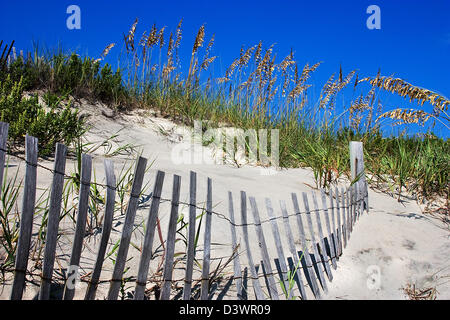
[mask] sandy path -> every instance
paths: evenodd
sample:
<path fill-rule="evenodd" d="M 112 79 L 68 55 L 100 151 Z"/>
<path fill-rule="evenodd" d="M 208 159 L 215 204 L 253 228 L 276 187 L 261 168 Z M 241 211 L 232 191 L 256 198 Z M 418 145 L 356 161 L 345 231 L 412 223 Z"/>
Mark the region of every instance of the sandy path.
<path fill-rule="evenodd" d="M 361 217 L 355 227 L 348 245 L 339 260 L 337 270 L 333 270 L 334 280 L 328 284 L 329 292 L 324 297 L 328 299 L 401 299 L 406 298 L 401 288 L 413 282 L 420 288 L 437 286 L 438 298 L 450 299 L 450 283 L 444 283 L 450 279 L 450 234 L 440 221 L 422 214 L 418 205 L 414 202 L 399 203 L 388 195 L 369 190 L 370 213 Z M 263 220 L 267 218 L 264 197 L 270 197 L 277 216 L 281 215 L 278 200 L 285 200 L 288 204 L 288 212 L 293 213 L 290 194 L 295 191 L 301 200 L 301 192 L 311 192 L 311 186 L 315 185 L 311 171 L 306 169 L 291 169 L 278 171 L 271 175 L 261 175 L 261 168 L 249 166 L 238 168 L 228 165 L 201 163 L 181 163 L 174 154 L 174 147 L 179 145 L 179 136 L 172 129 L 175 125 L 169 121 L 137 112 L 112 119 L 107 118 L 101 114 L 101 107 L 84 104 L 83 111 L 92 115 L 90 120 L 94 127 L 88 135 L 88 141 L 99 141 L 119 131 L 120 144 L 130 143 L 141 146 L 142 156 L 154 161 L 143 182 L 148 184 L 148 192 L 152 190 L 156 171 L 161 170 L 166 172 L 162 198 L 170 199 L 173 173 L 181 176 L 181 201 L 188 201 L 189 170 L 194 170 L 198 175 L 198 202 L 206 200 L 206 180 L 209 176 L 213 181 L 213 210 L 228 216 L 228 191 L 232 191 L 235 204 L 235 214 L 239 218 L 239 192 L 243 190 L 255 197 Z M 231 252 L 230 224 L 227 220 L 213 215 L 212 230 L 212 258 L 227 257 Z M 92 265 L 100 235 L 90 238 L 83 253 L 82 265 L 87 273 Z M 138 211 L 135 224 L 138 228 L 132 240 L 138 248 L 143 240 L 141 227 L 147 219 L 148 209 L 144 208 Z M 131 247 L 128 255 L 132 258 L 127 264 L 130 268 L 126 275 L 136 275 L 140 252 Z M 103 181 L 102 147 L 93 154 L 97 181 Z M 254 230 L 250 227 L 250 241 L 254 259 L 258 264 L 261 259 L 257 238 Z M 170 210 L 168 203 L 163 203 L 160 209 L 161 226 L 165 238 Z M 264 223 L 263 229 L 271 256 L 276 257 L 276 252 L 269 223 Z M 49 173 L 39 169 L 38 184 L 46 188 L 52 179 Z M 121 226 L 118 222 L 111 236 L 111 245 L 120 237 Z M 68 233 L 63 239 L 65 253 L 71 242 L 70 223 L 67 223 Z M 107 279 L 113 265 L 107 261 L 101 279 Z M 115 157 L 115 170 L 117 176 L 125 160 Z M 225 298 L 235 298 L 235 289 L 233 284 L 226 293 Z M 37 291 L 37 287 L 30 287 L 25 295 L 30 299 Z M 295 220 L 290 221 L 296 241 L 298 237 Z M 247 263 L 242 244 L 240 253 L 242 265 Z M 107 289 L 106 285 L 100 288 L 97 297 L 101 299 Z M 76 298 L 82 298 L 85 285 L 81 285 Z M 9 289 L 5 288 L 1 295 L 2 300 L 8 297 Z M 159 261 L 156 258 L 151 265 L 151 275 Z M 176 250 L 185 251 L 184 244 L 178 242 Z M 181 211 L 187 219 L 188 209 L 181 205 Z M 182 270 L 177 270 L 175 278 L 183 278 Z M 160 127 L 165 128 L 166 136 L 160 134 Z M 228 276 L 232 271 L 231 265 L 225 270 Z M 242 234 L 238 231 L 238 241 L 242 241 Z M 156 236 L 154 248 L 160 245 Z M 283 240 L 286 255 L 289 248 Z M 214 259 L 212 269 L 220 261 Z M 248 212 L 249 221 L 253 221 L 252 214 Z M 123 217 L 118 216 L 116 222 L 123 221 Z M 52 167 L 51 162 L 43 162 L 47 166 Z M 283 232 L 281 221 L 277 227 Z M 67 169 L 73 168 L 70 160 Z M 249 298 L 254 297 L 249 289 Z M 308 287 L 307 292 L 310 298 L 311 292 Z M 199 250 L 200 258 L 202 253 L 200 245 Z M 375 279 L 378 271 L 379 281 Z M 193 278 L 199 277 L 198 271 Z M 62 262 L 69 257 L 62 257 Z"/>

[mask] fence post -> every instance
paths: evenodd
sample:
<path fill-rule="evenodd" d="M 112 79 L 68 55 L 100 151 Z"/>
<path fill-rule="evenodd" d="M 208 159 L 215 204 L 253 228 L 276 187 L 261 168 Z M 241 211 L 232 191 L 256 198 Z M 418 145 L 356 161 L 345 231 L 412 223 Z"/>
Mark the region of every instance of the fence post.
<path fill-rule="evenodd" d="M 364 206 L 368 213 L 369 212 L 368 191 L 367 181 L 365 175 L 364 165 L 363 150 L 363 143 L 358 141 L 351 141 L 349 145 L 350 157 L 351 179 L 353 181 L 359 177 L 358 183 L 361 188 L 358 188 L 363 191 L 364 201 Z"/>
<path fill-rule="evenodd" d="M 64 185 L 64 175 L 66 163 L 67 148 L 64 144 L 57 143 L 55 152 L 54 171 L 50 196 L 50 202 L 47 225 L 47 232 L 45 242 L 45 246 L 44 255 L 41 278 L 41 283 L 39 297 L 40 300 L 50 300 L 50 295 L 51 283 L 55 258 L 60 218 L 62 196 Z"/>
<path fill-rule="evenodd" d="M 207 178 L 207 191 L 206 212 L 206 216 L 204 234 L 204 248 L 203 246 L 204 254 L 202 264 L 202 275 L 200 297 L 201 300 L 207 300 L 209 295 L 209 277 L 210 263 L 210 259 L 211 251 L 210 253 L 211 241 L 211 235 L 212 213 L 212 182 L 211 178 Z"/>
<path fill-rule="evenodd" d="M 35 208 L 37 168 L 38 146 L 38 139 L 27 134 L 25 139 L 26 157 L 26 163 L 25 181 L 23 197 L 23 201 L 19 235 L 16 251 L 14 278 L 11 293 L 11 300 L 21 300 L 25 286 L 25 279 L 27 268 L 31 241 L 33 224 L 33 220 Z"/>
<path fill-rule="evenodd" d="M 142 157 L 138 157 L 135 168 L 130 196 L 126 213 L 119 246 L 109 289 L 107 297 L 108 300 L 117 300 L 122 283 L 126 260 L 133 230 L 134 228 L 134 224 L 139 197 L 140 197 L 143 180 L 147 163 L 147 159 Z"/>
<path fill-rule="evenodd" d="M 164 181 L 165 173 L 161 171 L 158 171 L 156 177 L 154 188 L 152 194 L 152 200 L 149 212 L 143 248 L 139 264 L 138 274 L 136 284 L 134 299 L 137 300 L 143 300 L 145 295 L 145 290 L 147 279 L 149 266 L 152 255 L 152 249 L 155 230 L 156 225 L 158 217 L 158 212 L 159 208 L 162 189 Z"/>
<path fill-rule="evenodd" d="M 104 164 L 107 188 L 106 199 L 106 205 L 104 213 L 104 218 L 102 234 L 95 264 L 85 295 L 85 300 L 94 300 L 99 282 L 106 251 L 110 237 L 113 222 L 115 199 L 116 189 L 116 178 L 114 172 L 114 163 L 109 159 L 105 159 Z"/>
<path fill-rule="evenodd" d="M 170 300 L 170 294 L 174 264 L 173 263 L 174 259 L 175 241 L 177 229 L 178 211 L 179 205 L 180 191 L 181 177 L 177 175 L 173 175 L 173 185 L 171 207 L 168 230 L 167 232 L 166 245 L 164 257 L 165 257 L 163 273 L 163 281 L 160 296 L 160 300 Z"/>
<path fill-rule="evenodd" d="M 86 154 L 82 154 L 81 163 L 81 168 L 79 184 L 80 185 L 79 192 L 79 198 L 75 231 L 69 265 L 67 273 L 67 278 L 64 290 L 63 300 L 72 300 L 75 294 L 76 284 L 78 280 L 79 273 L 78 272 L 86 229 L 87 216 L 89 205 L 90 185 L 91 181 L 92 163 L 92 157 Z"/>

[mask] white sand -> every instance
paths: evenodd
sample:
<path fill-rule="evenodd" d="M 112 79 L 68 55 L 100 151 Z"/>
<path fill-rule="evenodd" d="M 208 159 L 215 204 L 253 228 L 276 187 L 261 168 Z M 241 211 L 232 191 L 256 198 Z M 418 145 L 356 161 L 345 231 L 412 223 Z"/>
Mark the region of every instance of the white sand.
<path fill-rule="evenodd" d="M 420 207 L 413 201 L 401 203 L 385 194 L 369 190 L 370 213 L 362 215 L 355 226 L 349 242 L 338 262 L 337 270 L 333 270 L 334 281 L 328 283 L 329 292 L 323 298 L 330 299 L 407 299 L 402 290 L 407 284 L 416 284 L 416 288 L 437 287 L 437 299 L 450 299 L 450 276 L 450 233 L 440 221 L 421 213 Z M 295 192 L 301 200 L 301 192 L 311 192 L 314 181 L 312 171 L 307 169 L 292 169 L 282 170 L 270 175 L 261 175 L 261 168 L 250 166 L 237 167 L 227 164 L 179 164 L 179 158 L 173 158 L 174 147 L 179 145 L 180 138 L 170 121 L 155 117 L 147 112 L 139 111 L 109 119 L 101 114 L 102 105 L 83 104 L 83 110 L 91 115 L 90 122 L 94 126 L 88 136 L 89 141 L 99 141 L 119 131 L 120 144 L 130 143 L 141 146 L 143 156 L 154 162 L 144 180 L 148 185 L 148 191 L 152 190 L 156 170 L 166 171 L 163 196 L 170 199 L 172 187 L 172 174 L 179 174 L 182 178 L 181 201 L 188 201 L 189 170 L 197 172 L 199 203 L 206 200 L 206 177 L 213 179 L 213 210 L 228 216 L 228 191 L 232 191 L 235 204 L 234 211 L 239 222 L 240 218 L 239 192 L 243 190 L 255 197 L 263 220 L 267 218 L 264 198 L 270 198 L 277 216 L 281 215 L 279 200 L 285 200 L 288 204 L 289 214 L 293 212 L 291 193 Z M 225 220 L 213 215 L 212 228 L 212 258 L 225 257 L 231 253 L 230 224 Z M 97 236 L 92 238 L 83 254 L 82 264 L 88 271 L 96 254 L 95 244 L 101 237 Z M 104 151 L 102 147 L 93 154 L 97 181 L 102 181 L 104 175 L 101 156 Z M 254 262 L 259 263 L 261 255 L 254 229 L 250 226 L 250 240 Z M 136 275 L 139 256 L 137 249 L 131 248 L 128 256 L 134 258 L 126 264 L 131 267 L 126 275 Z M 263 228 L 271 257 L 277 257 L 270 226 L 267 222 Z M 161 224 L 165 238 L 169 213 L 168 203 L 163 203 L 160 210 Z M 40 168 L 38 182 L 39 186 L 48 187 L 52 177 Z M 138 210 L 136 224 L 147 221 L 148 209 Z M 136 231 L 132 240 L 138 246 L 143 242 L 142 231 Z M 116 174 L 118 176 L 123 161 L 120 156 L 114 158 Z M 31 299 L 37 291 L 37 287 L 30 286 L 24 296 Z M 107 279 L 112 266 L 106 262 L 102 279 Z M 112 234 L 112 244 L 120 236 L 121 224 Z M 290 220 L 295 239 L 299 240 L 295 220 Z M 226 294 L 225 298 L 235 298 L 234 283 Z M 241 264 L 247 265 L 243 242 L 241 248 Z M 1 295 L 2 300 L 8 298 L 10 289 L 6 286 Z M 98 298 L 103 298 L 108 286 L 99 288 Z M 75 298 L 83 298 L 84 290 L 82 285 Z M 181 206 L 181 211 L 187 219 L 188 212 L 186 206 Z M 151 263 L 150 276 L 160 260 Z M 379 269 L 379 281 L 370 282 Z M 183 271 L 176 271 L 176 278 L 183 278 Z M 154 249 L 161 243 L 155 235 Z M 184 250 L 184 245 L 177 243 L 177 251 Z M 226 270 L 226 275 L 232 274 L 232 264 Z M 67 235 L 63 240 L 70 244 L 71 235 Z M 285 254 L 289 254 L 287 245 L 283 239 Z M 278 227 L 284 235 L 283 225 L 280 220 Z M 166 136 L 160 133 L 159 127 L 165 128 Z M 219 261 L 213 260 L 211 271 Z M 249 209 L 248 218 L 252 223 L 252 215 Z M 240 230 L 237 241 L 242 241 Z M 193 278 L 199 278 L 198 269 Z M 51 167 L 51 162 L 41 162 Z M 308 298 L 312 297 L 308 287 Z M 73 165 L 67 164 L 68 171 Z M 249 298 L 253 296 L 250 289 Z M 215 297 L 221 293 L 217 290 Z M 345 186 L 344 180 L 340 186 Z"/>

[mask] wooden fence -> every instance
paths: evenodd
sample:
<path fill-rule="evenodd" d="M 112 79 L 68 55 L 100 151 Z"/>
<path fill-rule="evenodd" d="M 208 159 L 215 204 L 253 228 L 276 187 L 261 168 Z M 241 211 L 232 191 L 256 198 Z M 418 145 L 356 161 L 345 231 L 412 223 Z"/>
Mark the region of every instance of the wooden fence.
<path fill-rule="evenodd" d="M 230 279 L 236 286 L 236 299 L 247 299 L 252 292 L 255 299 L 265 299 L 294 298 L 294 288 L 292 284 L 296 281 L 300 298 L 308 300 L 307 288 L 315 298 L 321 298 L 321 291 L 327 292 L 327 281 L 333 280 L 332 269 L 337 269 L 337 260 L 346 246 L 355 223 L 364 210 L 368 211 L 367 184 L 364 177 L 362 143 L 351 142 L 350 151 L 352 176 L 357 182 L 347 189 L 321 190 L 319 197 L 315 192 L 311 193 L 313 207 L 311 209 L 308 194 L 302 193 L 304 211 L 300 211 L 299 200 L 295 193 L 290 194 L 294 211 L 288 212 L 286 201 L 279 201 L 281 215 L 277 215 L 270 198 L 264 199 L 268 218 L 262 220 L 255 198 L 240 191 L 240 223 L 236 221 L 233 194 L 228 192 L 228 216 L 213 211 L 212 180 L 207 178 L 206 203 L 206 214 L 203 238 L 203 256 L 201 260 L 201 285 L 199 298 L 205 300 L 210 298 L 211 282 L 210 268 L 211 256 L 211 225 L 213 217 L 225 219 L 229 222 L 232 248 L 230 255 L 233 265 L 233 275 Z M 27 135 L 25 139 L 25 156 L 26 166 L 20 227 L 10 299 L 22 299 L 26 282 L 36 197 L 36 182 L 38 162 L 37 139 Z M 39 299 L 49 300 L 53 274 L 58 236 L 67 151 L 67 146 L 57 143 L 53 169 L 47 168 L 53 172 L 39 295 Z M 146 166 L 148 160 L 140 156 L 136 163 L 130 195 L 110 283 L 107 299 L 114 300 L 118 298 L 121 286 Z M 82 154 L 79 196 L 75 231 L 63 296 L 66 301 L 74 298 L 76 288 L 69 279 L 78 271 L 85 234 L 91 183 L 92 159 L 90 155 Z M 102 232 L 94 265 L 85 295 L 86 300 L 95 299 L 113 223 L 116 183 L 113 161 L 105 159 L 104 164 L 106 179 L 106 199 Z M 135 284 L 134 299 L 141 300 L 145 298 L 145 292 L 148 281 L 149 266 L 154 253 L 152 250 L 165 173 L 158 170 L 151 197 L 151 202 Z M 169 299 L 173 298 L 172 281 L 177 223 L 179 215 L 181 177 L 174 174 L 169 223 L 165 245 L 162 281 L 159 299 Z M 189 219 L 182 299 L 192 299 L 193 270 L 195 257 L 197 193 L 197 174 L 190 171 L 189 192 Z M 3 181 L 8 131 L 8 124 L 0 122 L 0 181 Z M 249 237 L 249 228 L 255 228 L 262 263 L 255 260 Z M 272 237 L 262 229 L 265 224 L 270 224 Z M 270 255 L 269 244 L 275 245 L 276 257 Z M 294 241 L 293 228 L 297 228 L 300 241 Z M 296 226 L 289 222 L 289 217 L 296 218 Z M 288 244 L 287 253 L 283 247 L 282 239 Z M 251 278 L 252 290 L 246 283 Z M 248 218 L 249 210 L 252 214 L 252 223 Z M 279 230 L 281 221 L 284 232 Z M 242 263 L 245 255 L 248 263 Z M 264 279 L 266 290 L 260 280 Z M 272 263 L 278 266 L 274 270 Z"/>

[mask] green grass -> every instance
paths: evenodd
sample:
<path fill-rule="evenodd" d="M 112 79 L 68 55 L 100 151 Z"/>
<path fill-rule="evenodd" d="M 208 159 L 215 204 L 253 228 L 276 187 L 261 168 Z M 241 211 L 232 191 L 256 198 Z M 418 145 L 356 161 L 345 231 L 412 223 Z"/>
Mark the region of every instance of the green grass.
<path fill-rule="evenodd" d="M 274 47 L 263 48 L 262 44 L 242 49 L 240 55 L 226 71 L 224 77 L 214 77 L 209 68 L 215 58 L 211 55 L 213 40 L 206 45 L 204 30 L 200 29 L 194 44 L 187 74 L 182 70 L 179 54 L 181 23 L 170 37 L 154 27 L 135 41 L 136 28 L 132 28 L 124 39 L 126 49 L 121 52 L 118 64 L 122 67 L 113 72 L 109 64 L 101 66 L 100 61 L 59 50 L 42 53 L 37 50 L 29 58 L 19 59 L 0 73 L 0 78 L 27 90 L 42 89 L 57 97 L 75 96 L 104 101 L 119 111 L 136 107 L 151 108 L 175 121 L 192 126 L 195 120 L 207 120 L 210 126 L 217 127 L 225 125 L 244 129 L 279 129 L 281 167 L 311 167 L 318 187 L 327 187 L 341 176 L 350 176 L 348 146 L 350 141 L 357 140 L 364 142 L 365 164 L 372 184 L 382 189 L 403 190 L 416 193 L 419 197 L 432 198 L 439 194 L 449 200 L 450 140 L 437 137 L 429 130 L 413 135 L 406 132 L 383 137 L 382 126 L 401 124 L 417 125 L 427 121 L 437 120 L 448 127 L 449 121 L 447 113 L 449 100 L 430 91 L 416 96 L 403 93 L 416 91 L 402 91 L 381 82 L 389 79 L 378 74 L 375 78 L 360 78 L 354 70 L 345 75 L 342 68 L 324 84 L 317 100 L 312 100 L 309 78 L 321 63 L 299 67 L 292 53 L 275 64 Z M 385 94 L 398 94 L 419 106 L 425 102 L 433 107 L 433 113 L 406 113 L 401 116 L 384 111 L 379 97 Z M 67 119 L 63 125 L 71 141 L 70 133 L 76 125 Z M 405 82 L 400 82 L 405 87 L 418 89 Z M 14 98 L 20 100 L 19 94 Z"/>
<path fill-rule="evenodd" d="M 137 45 L 130 32 L 126 38 L 126 49 L 120 56 L 118 69 L 114 72 L 111 66 L 95 59 L 60 50 L 42 52 L 38 49 L 6 66 L 0 61 L 0 120 L 10 124 L 8 147 L 16 151 L 22 149 L 24 135 L 28 133 L 39 138 L 40 156 L 52 155 L 56 141 L 72 147 L 79 160 L 81 153 L 104 148 L 105 156 L 135 153 L 132 145 L 113 147 L 114 135 L 97 145 L 82 142 L 81 138 L 86 128 L 71 99 L 85 99 L 104 102 L 119 112 L 134 108 L 150 108 L 177 122 L 192 126 L 195 120 L 208 120 L 208 127 L 232 126 L 243 129 L 279 129 L 279 165 L 284 168 L 311 167 L 318 187 L 328 187 L 344 176 L 349 177 L 349 141 L 363 141 L 366 172 L 372 186 L 390 192 L 402 201 L 401 191 L 415 194 L 419 200 L 441 196 L 449 202 L 450 140 L 437 137 L 429 130 L 413 135 L 404 132 L 386 137 L 382 133 L 383 125 L 414 124 L 436 120 L 448 128 L 450 124 L 447 112 L 449 100 L 438 95 L 433 98 L 426 92 L 419 97 L 405 95 L 404 92 L 417 92 L 416 86 L 402 91 L 384 84 L 381 76 L 360 79 L 352 70 L 346 76 L 341 69 L 324 84 L 318 98 L 313 101 L 308 80 L 319 64 L 299 67 L 291 54 L 276 64 L 272 46 L 264 49 L 259 45 L 242 50 L 239 56 L 221 78 L 214 78 L 207 68 L 213 63 L 211 53 L 212 41 L 203 47 L 204 34 L 199 31 L 190 57 L 189 72 L 185 74 L 179 64 L 178 49 L 180 24 L 176 32 L 163 45 L 158 37 L 151 41 L 143 36 Z M 15 206 L 21 186 L 16 175 L 8 180 L 5 172 L 0 205 L 0 241 L 6 255 L 0 270 L 12 265 L 17 244 L 19 216 Z M 392 114 L 384 111 L 379 98 L 384 91 L 404 97 L 417 104 L 428 103 L 433 107 L 433 114 L 413 113 Z M 65 182 L 63 194 L 63 217 L 75 218 L 79 173 L 80 169 L 78 163 L 73 178 Z M 132 166 L 124 164 L 120 171 L 117 187 L 116 211 L 124 213 L 132 181 Z M 105 190 L 94 185 L 91 189 L 89 226 L 90 232 L 101 225 Z M 40 256 L 46 235 L 41 227 L 35 253 Z M 295 271 L 288 273 L 288 288 L 282 288 L 288 299 L 294 282 Z M 47 191 L 37 206 L 45 209 L 48 198 Z M 128 277 L 124 277 L 122 292 L 124 296 Z M 43 92 L 41 104 L 35 90 Z M 46 225 L 47 214 L 43 213 L 42 226 Z M 115 251 L 115 246 L 106 258 L 111 258 Z M 25 97 L 24 92 L 31 92 L 31 97 Z"/>
<path fill-rule="evenodd" d="M 39 150 L 39 154 L 44 156 L 53 153 L 55 143 L 62 142 L 69 145 L 84 133 L 83 125 L 83 121 L 79 118 L 77 110 L 72 108 L 70 103 L 64 107 L 59 105 L 60 100 L 56 99 L 54 95 L 49 93 L 44 96 L 45 106 L 39 103 L 37 94 L 29 98 L 24 97 L 24 82 L 22 76 L 18 82 L 11 79 L 9 73 L 0 83 L 0 121 L 9 123 L 9 140 L 10 148 L 14 149 L 24 143 L 24 137 L 27 133 L 38 138 Z"/>

